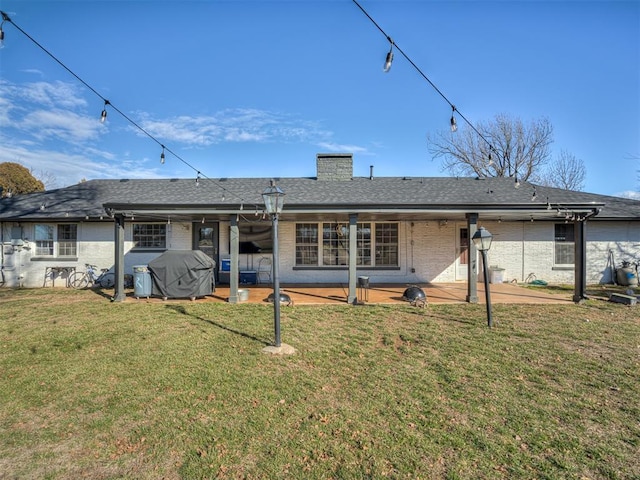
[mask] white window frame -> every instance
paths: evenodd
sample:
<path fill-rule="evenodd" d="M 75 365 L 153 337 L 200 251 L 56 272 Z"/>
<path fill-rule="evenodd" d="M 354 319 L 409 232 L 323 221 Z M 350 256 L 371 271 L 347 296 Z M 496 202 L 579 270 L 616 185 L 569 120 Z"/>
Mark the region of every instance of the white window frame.
<path fill-rule="evenodd" d="M 316 267 L 320 268 L 343 267 L 348 266 L 349 226 L 346 222 L 297 222 L 296 226 L 295 257 L 295 267 Z M 358 267 L 367 268 L 399 268 L 399 222 L 357 222 L 357 243 L 356 263 Z M 395 225 L 395 242 L 378 243 L 381 237 L 388 237 L 388 235 L 378 235 L 378 229 L 383 230 L 382 225 Z M 394 263 L 389 262 L 381 263 L 380 258 L 396 259 Z M 305 258 L 310 260 L 306 262 L 299 262 Z M 298 229 L 306 229 L 305 233 Z M 309 232 L 315 232 L 314 236 Z"/>
<path fill-rule="evenodd" d="M 34 227 L 35 257 L 66 258 L 77 258 L 78 244 L 78 228 L 77 224 L 73 223 L 53 224 L 49 223 L 38 223 Z M 72 230 L 75 230 L 75 238 L 69 238 L 61 239 L 61 227 L 73 227 Z"/>
<path fill-rule="evenodd" d="M 554 267 L 573 267 L 575 264 L 575 248 L 574 225 L 566 223 L 556 223 L 554 226 L 554 242 L 553 263 Z M 559 263 L 558 258 L 563 255 L 570 257 L 572 261 L 569 263 Z M 565 232 L 560 232 L 558 227 L 562 227 Z M 566 238 L 570 238 L 570 240 L 566 240 Z M 561 236 L 564 240 L 560 239 Z"/>
<path fill-rule="evenodd" d="M 135 249 L 154 250 L 166 250 L 168 242 L 168 229 L 166 223 L 154 222 L 138 222 L 132 224 L 132 239 Z M 151 232 L 137 233 L 136 231 L 138 227 L 151 228 Z M 144 238 L 145 240 L 144 244 L 140 246 L 140 240 Z"/>

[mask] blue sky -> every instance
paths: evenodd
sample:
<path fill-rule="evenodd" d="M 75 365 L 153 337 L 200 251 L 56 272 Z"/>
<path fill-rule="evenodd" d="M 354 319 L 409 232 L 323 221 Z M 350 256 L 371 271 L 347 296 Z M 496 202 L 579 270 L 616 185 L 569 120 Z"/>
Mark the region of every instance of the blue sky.
<path fill-rule="evenodd" d="M 160 164 L 161 147 L 108 107 L 108 121 L 99 123 L 103 101 L 14 27 L 4 23 L 5 40 L 0 55 L 0 161 L 18 161 L 38 174 L 49 172 L 61 187 L 83 179 L 195 177 L 198 170 L 208 177 L 276 177 L 315 176 L 315 153 L 354 153 L 354 175 L 368 176 L 372 164 L 376 176 L 444 176 L 439 159 L 433 160 L 427 149 L 427 135 L 448 130 L 451 108 L 397 51 L 390 73 L 381 72 L 389 42 L 351 0 L 174 1 L 92 0 L 0 0 L 0 9 L 83 80 L 188 164 L 167 153 L 165 165 Z M 617 196 L 640 190 L 640 1 L 552 1 L 358 0 L 376 22 L 472 123 L 484 122 L 503 112 L 527 121 L 547 116 L 554 127 L 554 155 L 564 150 L 583 160 L 587 168 L 586 191 Z"/>

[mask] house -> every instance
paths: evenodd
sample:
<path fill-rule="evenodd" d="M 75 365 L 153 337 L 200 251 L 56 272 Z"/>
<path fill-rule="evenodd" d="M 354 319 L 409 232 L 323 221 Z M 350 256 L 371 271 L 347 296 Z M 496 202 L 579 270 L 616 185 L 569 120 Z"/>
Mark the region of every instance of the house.
<path fill-rule="evenodd" d="M 286 195 L 284 209 L 279 218 L 279 280 L 286 284 L 341 283 L 349 286 L 349 301 L 355 300 L 357 276 L 368 276 L 372 283 L 418 284 L 432 282 L 467 282 L 467 301 L 477 301 L 478 272 L 483 268 L 471 238 L 481 225 L 494 235 L 488 263 L 500 269 L 504 281 L 524 282 L 534 277 L 553 283 L 576 283 L 575 301 L 583 299 L 585 284 L 612 282 L 612 266 L 624 260 L 640 261 L 640 201 L 540 186 L 525 182 L 517 188 L 512 178 L 400 177 L 375 178 L 372 166 L 368 177 L 353 177 L 353 157 L 349 154 L 317 154 L 315 178 L 274 178 Z M 201 249 L 216 261 L 216 280 L 231 283 L 231 302 L 236 302 L 239 282 L 256 280 L 260 263 L 272 257 L 272 221 L 264 212 L 262 195 L 271 178 L 199 178 L 195 179 L 93 180 L 59 189 L 2 199 L 0 203 L 0 231 L 2 269 L 6 285 L 32 287 L 65 285 L 66 277 L 75 270 L 83 270 L 85 262 L 116 271 L 116 301 L 124 298 L 122 278 L 167 250 Z"/>

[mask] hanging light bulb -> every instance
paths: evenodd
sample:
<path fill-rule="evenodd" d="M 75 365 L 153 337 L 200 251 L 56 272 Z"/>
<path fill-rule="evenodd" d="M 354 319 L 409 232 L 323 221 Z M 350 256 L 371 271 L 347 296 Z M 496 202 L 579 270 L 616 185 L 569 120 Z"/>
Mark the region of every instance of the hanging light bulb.
<path fill-rule="evenodd" d="M 160 163 L 163 164 L 165 163 L 165 146 L 161 144 L 162 150 L 160 157 Z"/>
<path fill-rule="evenodd" d="M 534 187 L 531 200 L 532 202 L 536 200 L 537 198 L 537 194 L 535 186 Z"/>
<path fill-rule="evenodd" d="M 4 48 L 4 32 L 2 27 L 6 21 L 11 21 L 7 14 L 5 12 L 1 12 L 2 17 L 2 21 L 0 24 L 0 49 Z"/>
<path fill-rule="evenodd" d="M 453 104 L 452 107 L 452 115 L 450 120 L 450 124 L 451 132 L 456 132 L 458 127 L 457 126 L 456 120 L 454 115 L 456 110 L 456 108 Z"/>
<path fill-rule="evenodd" d="M 515 180 L 515 188 L 519 188 L 521 185 L 521 184 L 517 176 L 517 175 L 516 173 Z"/>
<path fill-rule="evenodd" d="M 197 172 L 197 176 L 195 182 L 196 187 L 198 187 L 200 184 L 200 172 Z"/>
<path fill-rule="evenodd" d="M 385 73 L 389 72 L 393 61 L 393 44 L 394 46 L 393 40 L 389 37 L 387 37 L 390 43 L 390 49 L 386 56 L 386 59 L 384 65 L 383 70 Z"/>
<path fill-rule="evenodd" d="M 106 121 L 107 117 L 107 113 L 106 106 L 110 104 L 111 103 L 107 100 L 104 100 L 104 107 L 101 113 L 101 117 L 100 119 L 101 123 L 104 123 Z"/>

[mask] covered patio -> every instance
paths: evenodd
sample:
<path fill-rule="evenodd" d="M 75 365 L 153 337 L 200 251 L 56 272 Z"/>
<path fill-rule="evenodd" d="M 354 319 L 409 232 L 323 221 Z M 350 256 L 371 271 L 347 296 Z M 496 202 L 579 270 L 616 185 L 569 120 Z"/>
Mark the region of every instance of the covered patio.
<path fill-rule="evenodd" d="M 348 285 L 333 284 L 329 285 L 301 285 L 285 284 L 280 286 L 280 293 L 288 295 L 294 305 L 307 305 L 348 304 L 349 289 Z M 552 294 L 511 283 L 490 284 L 491 302 L 495 304 L 535 304 L 546 303 L 571 304 L 572 299 L 570 294 Z M 467 282 L 452 283 L 422 284 L 417 285 L 425 292 L 429 304 L 458 304 L 467 303 Z M 358 304 L 409 304 L 402 296 L 408 284 L 372 284 L 369 289 L 358 289 Z M 247 300 L 239 303 L 267 303 L 267 299 L 273 291 L 271 285 L 264 284 L 260 285 L 241 285 L 240 289 L 249 291 Z M 196 302 L 227 302 L 231 293 L 229 285 L 218 285 L 213 295 L 197 299 Z M 484 284 L 478 283 L 478 303 L 484 303 Z M 126 299 L 136 301 L 135 297 L 130 293 Z M 149 300 L 162 301 L 160 297 Z"/>

